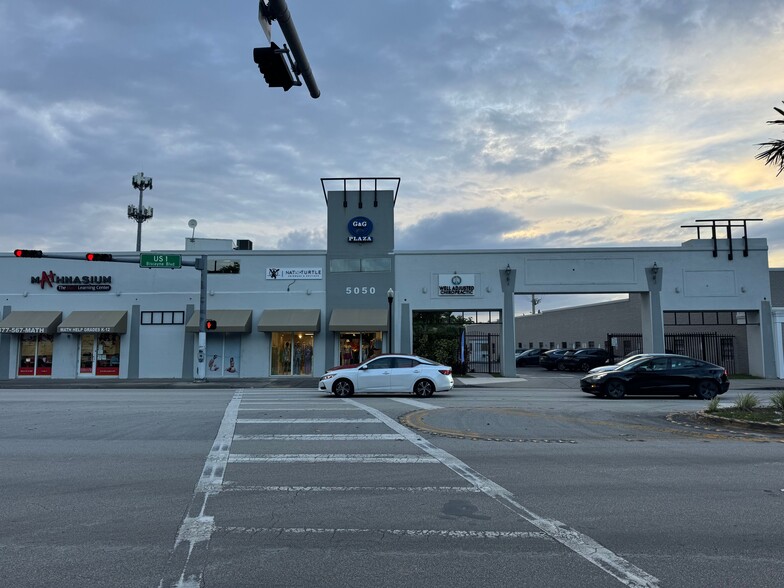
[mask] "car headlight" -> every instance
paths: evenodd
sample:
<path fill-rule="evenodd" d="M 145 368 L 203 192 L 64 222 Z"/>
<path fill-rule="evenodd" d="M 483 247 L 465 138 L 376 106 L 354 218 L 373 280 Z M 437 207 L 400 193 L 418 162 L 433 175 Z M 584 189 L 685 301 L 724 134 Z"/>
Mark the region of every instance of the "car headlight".
<path fill-rule="evenodd" d="M 326 374 L 321 377 L 321 381 L 327 380 L 331 379 L 335 377 L 335 374 Z"/>

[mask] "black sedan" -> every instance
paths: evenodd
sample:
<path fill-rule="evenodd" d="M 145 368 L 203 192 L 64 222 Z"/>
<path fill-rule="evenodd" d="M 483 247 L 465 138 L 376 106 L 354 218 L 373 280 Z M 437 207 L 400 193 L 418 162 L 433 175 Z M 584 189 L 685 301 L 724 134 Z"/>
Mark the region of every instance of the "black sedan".
<path fill-rule="evenodd" d="M 558 369 L 562 371 L 565 370 L 574 371 L 578 370 L 586 372 L 595 367 L 607 364 L 610 359 L 609 353 L 603 349 L 599 348 L 582 348 L 565 354 L 558 363 Z"/>
<path fill-rule="evenodd" d="M 533 365 L 538 366 L 540 356 L 548 349 L 540 348 L 532 348 L 521 353 L 516 356 L 516 367 L 530 366 Z"/>
<path fill-rule="evenodd" d="M 543 367 L 550 371 L 556 369 L 558 366 L 558 362 L 569 350 L 564 348 L 552 349 L 554 350 L 547 351 L 539 356 L 539 363 L 540 367 Z"/>
<path fill-rule="evenodd" d="M 615 399 L 619 399 L 628 394 L 667 394 L 685 397 L 692 395 L 704 400 L 708 400 L 727 391 L 730 386 L 725 368 L 714 364 L 684 356 L 664 354 L 651 357 L 644 357 L 620 366 L 613 370 L 586 375 L 580 380 L 581 388 L 584 392 Z"/>

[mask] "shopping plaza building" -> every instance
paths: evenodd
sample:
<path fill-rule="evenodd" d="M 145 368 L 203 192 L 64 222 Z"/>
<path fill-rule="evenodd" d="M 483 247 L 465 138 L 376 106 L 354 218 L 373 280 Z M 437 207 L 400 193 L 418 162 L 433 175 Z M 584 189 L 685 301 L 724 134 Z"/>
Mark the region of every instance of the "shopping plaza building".
<path fill-rule="evenodd" d="M 502 375 L 515 375 L 515 296 L 532 294 L 633 293 L 638 296 L 644 350 L 664 352 L 664 312 L 744 312 L 749 374 L 782 378 L 782 333 L 784 310 L 772 307 L 766 238 L 749 238 L 745 230 L 720 225 L 676 247 L 408 251 L 395 246 L 394 217 L 399 181 L 390 189 L 379 189 L 379 178 L 345 179 L 340 189 L 329 191 L 321 180 L 327 213 L 327 251 L 256 251 L 248 240 L 186 238 L 184 250 L 152 252 L 168 259 L 182 259 L 182 268 L 142 267 L 137 252 L 112 252 L 113 262 L 86 262 L 83 253 L 45 252 L 42 258 L 16 258 L 11 252 L 1 255 L 0 380 L 21 378 L 194 379 L 197 374 L 200 332 L 205 333 L 202 315 L 217 326 L 206 333 L 206 379 L 319 375 L 333 365 L 361 362 L 373 352 L 413 351 L 413 315 L 420 311 L 476 312 L 494 316 L 501 322 L 500 350 Z M 189 265 L 204 259 L 204 271 Z"/>

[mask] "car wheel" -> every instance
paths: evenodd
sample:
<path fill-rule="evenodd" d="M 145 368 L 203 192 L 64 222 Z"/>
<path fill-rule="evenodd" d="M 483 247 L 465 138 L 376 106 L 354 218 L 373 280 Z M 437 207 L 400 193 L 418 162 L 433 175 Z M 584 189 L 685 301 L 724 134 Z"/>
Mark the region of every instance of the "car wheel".
<path fill-rule="evenodd" d="M 416 382 L 414 386 L 414 394 L 421 397 L 428 397 L 432 396 L 435 391 L 434 385 L 431 381 L 422 379 Z"/>
<path fill-rule="evenodd" d="M 353 385 L 350 380 L 344 379 L 339 379 L 333 386 L 333 394 L 338 397 L 346 396 L 350 396 L 354 394 L 354 389 Z"/>
<path fill-rule="evenodd" d="M 698 383 L 696 392 L 697 398 L 704 400 L 710 400 L 717 396 L 719 391 L 718 386 L 714 381 L 708 380 L 703 380 Z"/>
<path fill-rule="evenodd" d="M 557 366 L 558 371 L 566 371 L 567 368 L 564 362 L 559 362 L 558 361 Z"/>
<path fill-rule="evenodd" d="M 621 399 L 625 394 L 626 388 L 624 382 L 617 380 L 611 380 L 606 383 L 605 388 L 605 395 L 612 399 Z"/>
<path fill-rule="evenodd" d="M 584 361 L 580 365 L 580 370 L 584 372 L 588 372 L 591 368 L 590 364 L 589 363 Z"/>

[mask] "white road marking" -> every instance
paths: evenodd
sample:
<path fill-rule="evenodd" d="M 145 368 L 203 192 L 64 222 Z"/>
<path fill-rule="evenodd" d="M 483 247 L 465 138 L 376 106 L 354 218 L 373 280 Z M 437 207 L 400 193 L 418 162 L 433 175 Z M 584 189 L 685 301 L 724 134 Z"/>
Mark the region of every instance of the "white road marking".
<path fill-rule="evenodd" d="M 325 463 L 329 462 L 344 463 L 403 463 L 407 464 L 422 463 L 440 463 L 437 458 L 426 455 L 368 454 L 280 454 L 260 455 L 234 454 L 229 457 L 229 463 Z"/>
<path fill-rule="evenodd" d="M 416 537 L 437 537 L 461 539 L 536 539 L 553 540 L 545 533 L 539 532 L 487 531 L 455 530 L 403 529 L 365 529 L 343 528 L 309 528 L 305 527 L 297 528 L 263 528 L 230 526 L 217 528 L 217 532 L 254 534 L 263 533 L 273 533 L 277 535 L 286 534 L 323 534 L 334 535 L 339 533 L 348 534 L 371 534 Z"/>
<path fill-rule="evenodd" d="M 236 424 L 309 424 L 332 423 L 378 423 L 378 419 L 360 419 L 338 418 L 328 419 L 330 418 L 324 418 L 322 419 L 238 419 Z"/>
<path fill-rule="evenodd" d="M 364 486 L 347 486 L 343 487 L 327 486 L 246 486 L 224 481 L 222 492 L 292 492 L 296 493 L 305 492 L 401 492 L 405 493 L 418 492 L 457 493 L 478 493 L 482 491 L 473 486 L 459 486 L 455 487 L 447 486 L 416 487 Z"/>
<path fill-rule="evenodd" d="M 394 398 L 393 400 L 401 403 L 410 405 L 418 408 L 427 409 L 439 409 L 444 407 L 440 407 L 442 406 L 426 403 L 411 399 L 402 399 Z"/>
<path fill-rule="evenodd" d="M 207 458 L 200 478 L 195 488 L 188 511 L 178 531 L 174 546 L 166 566 L 164 575 L 159 584 L 159 588 L 197 588 L 202 585 L 202 578 L 206 557 L 208 544 L 215 529 L 214 518 L 205 514 L 207 502 L 210 495 L 220 491 L 230 454 L 230 449 L 242 393 L 236 392 L 227 407 L 217 434 Z M 181 566 L 175 562 L 179 547 L 187 542 L 188 551 Z M 199 512 L 196 516 L 187 516 L 200 499 L 201 505 Z M 194 558 L 194 550 L 198 547 L 199 556 Z"/>
<path fill-rule="evenodd" d="M 627 586 L 638 588 L 648 588 L 657 587 L 659 580 L 603 546 L 588 536 L 583 534 L 559 521 L 542 517 L 534 513 L 516 501 L 512 493 L 484 476 L 451 454 L 437 447 L 382 412 L 353 400 L 343 398 L 344 402 L 360 407 L 394 430 L 403 435 L 412 443 L 439 461 L 486 494 L 557 541 L 598 567 Z"/>
<path fill-rule="evenodd" d="M 266 406 L 260 406 L 258 407 L 240 408 L 239 411 L 253 411 L 257 412 L 262 411 L 303 411 L 311 412 L 332 411 L 340 411 L 347 412 L 355 411 L 359 410 L 355 408 L 337 407 L 301 408 L 303 407 L 291 408 L 272 407 Z"/>
<path fill-rule="evenodd" d="M 390 440 L 406 440 L 403 436 L 396 433 L 390 434 L 282 434 L 276 435 L 272 434 L 266 435 L 234 435 L 234 441 L 289 441 L 293 440 L 302 441 L 335 441 Z"/>

